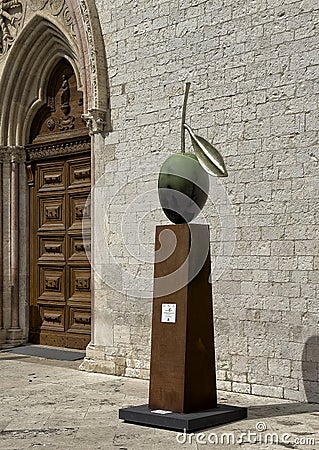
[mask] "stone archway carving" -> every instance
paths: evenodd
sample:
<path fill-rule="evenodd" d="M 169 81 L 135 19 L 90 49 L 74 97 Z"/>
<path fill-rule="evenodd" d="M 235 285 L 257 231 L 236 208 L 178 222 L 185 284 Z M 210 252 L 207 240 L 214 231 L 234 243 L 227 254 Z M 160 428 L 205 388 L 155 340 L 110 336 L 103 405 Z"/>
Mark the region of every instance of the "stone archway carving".
<path fill-rule="evenodd" d="M 13 43 L 17 35 L 20 28 L 24 13 L 24 9 L 22 3 L 18 0 L 0 0 L 0 57 L 6 54 L 9 49 Z"/>
<path fill-rule="evenodd" d="M 106 59 L 103 40 L 98 17 L 93 0 L 59 0 L 52 2 L 45 0 L 30 0 L 21 3 L 24 8 L 22 18 L 9 48 L 0 57 L 0 90 L 1 94 L 0 119 L 0 190 L 2 194 L 0 201 L 0 298 L 0 346 L 16 344 L 25 340 L 27 336 L 27 321 L 26 302 L 28 279 L 27 230 L 28 200 L 24 163 L 25 159 L 25 146 L 28 142 L 31 124 L 38 110 L 47 102 L 45 81 L 57 61 L 62 58 L 67 59 L 72 66 L 77 77 L 78 85 L 83 92 L 84 119 L 89 127 L 93 149 L 103 145 L 102 135 L 110 129 L 109 95 Z M 4 4 L 6 0 L 0 0 L 0 5 Z M 9 236 L 7 241 L 2 236 Z"/>
<path fill-rule="evenodd" d="M 32 121 L 32 115 L 39 107 L 40 103 L 45 101 L 43 86 L 44 75 L 56 62 L 61 56 L 67 58 L 73 66 L 80 81 L 79 85 L 83 90 L 85 119 L 92 128 L 92 132 L 99 132 L 108 131 L 110 127 L 109 112 L 109 93 L 106 60 L 103 40 L 98 19 L 93 2 L 85 0 L 62 0 L 53 3 L 62 5 L 58 10 L 57 5 L 52 13 L 52 3 L 45 0 L 31 0 L 31 11 L 27 11 L 25 15 L 25 23 L 6 59 L 0 83 L 0 90 L 3 96 L 3 106 L 0 110 L 0 146 L 25 145 L 28 131 L 27 127 Z M 21 125 L 21 117 L 26 118 L 25 123 Z"/>

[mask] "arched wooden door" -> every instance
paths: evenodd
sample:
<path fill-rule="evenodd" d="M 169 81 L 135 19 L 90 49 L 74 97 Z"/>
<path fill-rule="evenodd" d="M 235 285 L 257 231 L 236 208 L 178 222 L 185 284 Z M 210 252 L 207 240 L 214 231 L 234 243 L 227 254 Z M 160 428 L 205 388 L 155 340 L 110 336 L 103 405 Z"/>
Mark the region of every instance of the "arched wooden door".
<path fill-rule="evenodd" d="M 91 185 L 91 163 L 90 140 L 85 124 L 81 117 L 83 111 L 81 94 L 77 88 L 76 78 L 72 66 L 63 58 L 52 72 L 47 84 L 47 104 L 40 109 L 33 121 L 30 136 L 30 143 L 27 147 L 27 166 L 30 191 L 30 331 L 29 338 L 30 342 L 61 347 L 84 349 L 90 340 L 91 326 L 91 270 L 87 255 L 90 232 L 90 207 L 87 202 Z"/>

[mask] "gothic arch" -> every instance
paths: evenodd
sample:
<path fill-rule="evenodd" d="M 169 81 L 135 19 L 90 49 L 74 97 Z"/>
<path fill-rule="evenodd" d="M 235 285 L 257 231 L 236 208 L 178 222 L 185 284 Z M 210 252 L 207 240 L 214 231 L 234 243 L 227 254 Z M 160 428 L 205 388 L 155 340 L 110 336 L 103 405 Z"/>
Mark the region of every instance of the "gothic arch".
<path fill-rule="evenodd" d="M 45 103 L 45 84 L 46 77 L 61 56 L 68 59 L 74 69 L 79 87 L 83 90 L 84 110 L 90 125 L 97 117 L 98 123 L 94 131 L 100 132 L 105 130 L 105 125 L 109 124 L 108 115 L 109 95 L 107 81 L 107 70 L 104 46 L 97 14 L 92 11 L 93 5 L 91 1 L 81 0 L 79 4 L 76 0 L 68 0 L 67 4 L 73 21 L 73 34 L 66 28 L 64 29 L 56 18 L 44 11 L 38 11 L 25 26 L 18 36 L 8 55 L 1 78 L 0 84 L 3 106 L 0 112 L 0 145 L 5 147 L 18 146 L 24 146 L 27 142 L 27 138 L 32 120 L 37 111 Z"/>
<path fill-rule="evenodd" d="M 76 76 L 78 88 L 83 91 L 83 117 L 86 121 L 91 135 L 93 151 L 103 148 L 105 132 L 110 131 L 110 123 L 108 77 L 104 44 L 94 0 L 62 0 L 56 3 L 45 0 L 24 2 L 26 10 L 18 34 L 9 50 L 1 56 L 0 85 L 1 98 L 0 117 L 0 345 L 17 345 L 27 339 L 28 331 L 28 311 L 26 307 L 28 292 L 28 192 L 25 167 L 24 163 L 26 158 L 25 147 L 28 143 L 32 121 L 41 107 L 47 103 L 47 84 L 49 76 L 58 61 L 64 58 L 71 64 Z M 56 4 L 62 5 L 69 14 L 67 21 L 50 10 Z"/>

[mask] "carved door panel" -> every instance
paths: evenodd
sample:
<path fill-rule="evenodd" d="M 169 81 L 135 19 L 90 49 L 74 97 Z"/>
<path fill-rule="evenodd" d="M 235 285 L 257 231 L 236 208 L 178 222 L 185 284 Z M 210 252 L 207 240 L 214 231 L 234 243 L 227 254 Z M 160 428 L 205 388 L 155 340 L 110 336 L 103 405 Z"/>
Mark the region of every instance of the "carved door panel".
<path fill-rule="evenodd" d="M 90 340 L 91 320 L 91 271 L 86 252 L 90 234 L 90 207 L 87 201 L 90 190 L 91 171 L 90 164 L 90 155 L 78 156 L 74 155 L 46 160 L 41 160 L 34 165 L 34 186 L 31 191 L 30 206 L 30 251 L 31 268 L 30 299 L 30 342 L 56 346 L 76 348 L 84 348 Z M 83 242 L 83 235 L 87 237 Z"/>
<path fill-rule="evenodd" d="M 90 160 L 91 144 L 86 125 L 82 118 L 83 112 L 83 95 L 78 85 L 74 70 L 70 63 L 62 58 L 51 71 L 46 82 L 45 101 L 34 116 L 30 130 L 29 143 L 26 147 L 27 153 L 27 164 L 30 192 L 30 342 L 43 344 L 84 349 L 90 340 L 91 318 L 91 272 L 84 245 L 82 233 L 90 235 L 90 207 L 85 203 L 90 192 L 91 174 Z"/>

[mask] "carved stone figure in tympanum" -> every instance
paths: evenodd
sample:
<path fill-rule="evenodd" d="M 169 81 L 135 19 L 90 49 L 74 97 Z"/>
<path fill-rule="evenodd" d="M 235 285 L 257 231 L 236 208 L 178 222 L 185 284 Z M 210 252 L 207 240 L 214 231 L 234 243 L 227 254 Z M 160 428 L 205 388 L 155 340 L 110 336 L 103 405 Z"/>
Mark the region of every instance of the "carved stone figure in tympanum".
<path fill-rule="evenodd" d="M 63 74 L 62 76 L 61 95 L 61 109 L 64 115 L 64 117 L 60 118 L 59 121 L 59 127 L 60 131 L 64 131 L 69 130 L 74 128 L 75 117 L 70 115 L 71 108 L 70 101 L 70 88 L 68 79 L 67 75 Z"/>
<path fill-rule="evenodd" d="M 67 116 L 70 112 L 70 89 L 68 79 L 67 77 L 64 73 L 62 76 L 62 83 L 61 90 L 62 88 L 61 99 L 61 109 L 65 116 Z"/>

